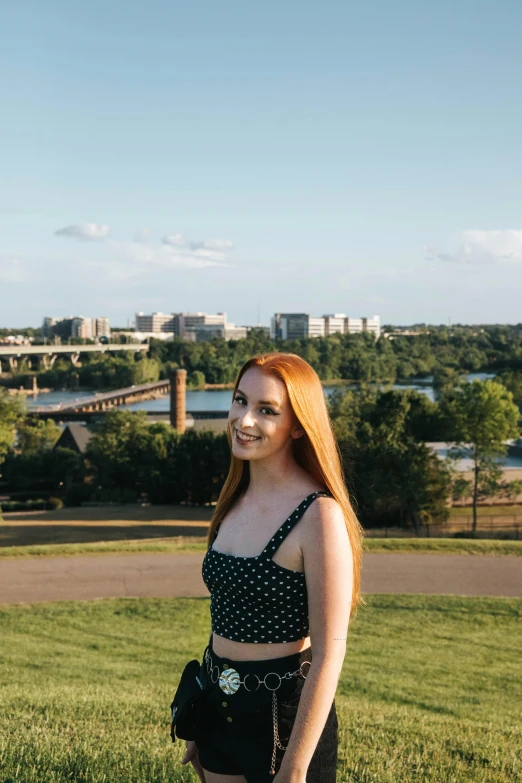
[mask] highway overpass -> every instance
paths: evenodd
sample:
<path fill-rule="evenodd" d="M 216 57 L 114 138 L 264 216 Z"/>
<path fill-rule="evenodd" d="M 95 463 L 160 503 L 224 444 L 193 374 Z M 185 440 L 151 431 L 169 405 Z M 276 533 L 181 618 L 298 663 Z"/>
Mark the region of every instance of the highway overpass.
<path fill-rule="evenodd" d="M 80 366 L 79 358 L 82 353 L 130 352 L 148 352 L 150 345 L 141 343 L 127 344 L 100 343 L 85 345 L 80 344 L 56 345 L 0 345 L 0 372 L 4 369 L 2 365 L 3 361 L 11 369 L 16 369 L 20 359 L 27 357 L 34 357 L 46 368 L 52 367 L 57 356 L 63 355 L 68 356 L 74 366 Z"/>

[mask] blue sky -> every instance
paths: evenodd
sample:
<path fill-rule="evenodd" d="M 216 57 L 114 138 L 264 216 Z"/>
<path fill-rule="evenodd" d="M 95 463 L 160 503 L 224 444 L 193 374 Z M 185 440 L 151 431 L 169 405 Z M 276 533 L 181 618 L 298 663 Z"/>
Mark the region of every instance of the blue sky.
<path fill-rule="evenodd" d="M 267 323 L 275 311 L 344 312 L 353 316 L 380 314 L 383 323 L 521 322 L 522 260 L 522 5 L 515 0 L 438 0 L 437 4 L 408 0 L 235 2 L 152 0 L 146 2 L 23 0 L 3 9 L 1 33 L 0 326 L 38 325 L 44 315 L 105 315 L 121 326 L 138 311 L 224 311 L 237 324 Z"/>

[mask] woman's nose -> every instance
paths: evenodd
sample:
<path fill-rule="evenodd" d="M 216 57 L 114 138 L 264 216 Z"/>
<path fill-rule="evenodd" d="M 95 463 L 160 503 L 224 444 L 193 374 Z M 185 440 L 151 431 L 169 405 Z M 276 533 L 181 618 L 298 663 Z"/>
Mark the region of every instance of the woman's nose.
<path fill-rule="evenodd" d="M 254 418 L 250 410 L 246 409 L 243 413 L 238 419 L 238 425 L 241 427 L 245 427 L 254 426 L 255 422 Z"/>

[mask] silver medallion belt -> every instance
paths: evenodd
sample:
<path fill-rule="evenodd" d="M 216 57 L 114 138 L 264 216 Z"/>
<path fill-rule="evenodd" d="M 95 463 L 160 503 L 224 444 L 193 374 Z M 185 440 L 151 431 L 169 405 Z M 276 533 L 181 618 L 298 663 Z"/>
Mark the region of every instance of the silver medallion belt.
<path fill-rule="evenodd" d="M 235 668 L 226 666 L 220 674 L 218 665 L 212 665 L 210 652 L 207 647 L 205 655 L 206 668 L 212 684 L 218 683 L 222 691 L 227 695 L 231 695 L 237 692 L 242 685 L 248 693 L 255 693 L 262 684 L 270 691 L 275 691 L 281 686 L 282 680 L 289 680 L 293 677 L 298 676 L 302 676 L 305 680 L 309 670 L 302 671 L 305 664 L 311 665 L 311 661 L 304 660 L 296 670 L 287 672 L 281 675 L 276 672 L 268 672 L 261 680 L 255 673 L 247 673 L 243 680 Z M 267 682 L 268 677 L 273 679 Z"/>

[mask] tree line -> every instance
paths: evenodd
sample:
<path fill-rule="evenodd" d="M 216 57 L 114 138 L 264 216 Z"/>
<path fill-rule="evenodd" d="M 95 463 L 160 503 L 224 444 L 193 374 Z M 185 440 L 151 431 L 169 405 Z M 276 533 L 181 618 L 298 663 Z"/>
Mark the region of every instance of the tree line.
<path fill-rule="evenodd" d="M 419 533 L 423 525 L 447 519 L 451 501 L 469 497 L 473 506 L 473 527 L 475 531 L 479 501 L 502 490 L 513 497 L 522 493 L 521 482 L 503 483 L 499 461 L 506 453 L 505 440 L 518 437 L 520 412 L 509 389 L 497 379 L 469 383 L 453 379 L 440 387 L 435 402 L 415 390 L 380 390 L 363 383 L 359 388 L 337 388 L 327 402 L 340 450 L 347 483 L 361 522 L 367 527 L 403 525 Z M 208 503 L 216 501 L 229 469 L 230 452 L 226 435 L 188 429 L 182 436 L 164 422 L 148 424 L 146 413 L 118 409 L 108 412 L 95 424 L 84 456 L 55 446 L 61 430 L 53 422 L 32 418 L 21 400 L 0 392 L 0 462 L 2 491 L 39 498 L 45 493 L 59 496 L 72 506 L 89 499 L 136 500 L 141 496 L 155 504 Z M 426 445 L 426 441 L 452 441 L 451 458 L 443 462 Z M 473 462 L 472 479 L 463 479 L 456 469 L 456 461 L 465 456 Z"/>
<path fill-rule="evenodd" d="M 252 329 L 246 339 L 225 341 L 222 337 L 194 344 L 176 337 L 167 341 L 151 339 L 149 354 L 118 356 L 107 354 L 82 354 L 80 367 L 73 367 L 68 359 L 58 356 L 52 368 L 28 369 L 27 360 L 21 360 L 17 369 L 12 371 L 13 383 L 25 383 L 31 374 L 37 374 L 40 386 L 55 388 L 75 386 L 97 389 L 113 389 L 167 378 L 170 370 L 181 367 L 187 369 L 189 385 L 232 383 L 245 360 L 254 354 L 263 351 L 279 350 L 297 353 L 309 362 L 323 381 L 338 379 L 362 383 L 375 382 L 400 382 L 434 375 L 435 384 L 444 383 L 448 375 L 484 371 L 504 375 L 517 400 L 522 401 L 522 325 L 513 326 L 459 327 L 429 327 L 416 336 L 391 335 L 392 339 L 382 336 L 376 341 L 371 334 L 335 335 L 294 340 L 271 340 L 263 329 Z"/>

